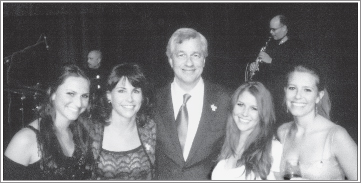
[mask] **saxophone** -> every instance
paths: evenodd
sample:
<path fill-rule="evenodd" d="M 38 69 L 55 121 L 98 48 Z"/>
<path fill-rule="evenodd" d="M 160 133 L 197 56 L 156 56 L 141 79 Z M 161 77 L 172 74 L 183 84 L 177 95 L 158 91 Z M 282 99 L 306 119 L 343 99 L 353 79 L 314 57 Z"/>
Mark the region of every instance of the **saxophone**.
<path fill-rule="evenodd" d="M 245 81 L 251 81 L 253 77 L 254 76 L 256 71 L 259 71 L 259 64 L 262 60 L 259 58 L 257 58 L 255 62 L 256 63 L 256 67 L 253 69 L 250 68 L 250 63 L 248 62 L 246 67 L 245 74 Z M 265 52 L 269 42 L 271 41 L 272 37 L 270 36 L 267 41 L 266 40 L 265 46 L 262 47 L 260 51 L 263 52 Z"/>

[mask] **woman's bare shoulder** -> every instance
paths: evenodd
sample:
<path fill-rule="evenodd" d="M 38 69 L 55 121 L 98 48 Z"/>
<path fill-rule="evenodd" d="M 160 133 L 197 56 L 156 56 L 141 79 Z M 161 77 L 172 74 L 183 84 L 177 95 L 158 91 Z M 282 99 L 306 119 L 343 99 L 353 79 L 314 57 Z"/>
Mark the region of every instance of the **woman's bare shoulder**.
<path fill-rule="evenodd" d="M 38 147 L 36 134 L 32 129 L 28 128 L 23 128 L 17 132 L 13 137 L 7 147 L 4 154 L 9 158 L 16 162 L 21 163 L 19 164 L 27 165 L 30 161 L 31 157 L 37 155 L 37 151 L 36 151 Z"/>
<path fill-rule="evenodd" d="M 278 126 L 277 132 L 278 138 L 282 144 L 284 140 L 285 139 L 283 139 L 285 135 L 289 130 L 293 122 L 289 122 L 282 124 L 279 128 Z"/>

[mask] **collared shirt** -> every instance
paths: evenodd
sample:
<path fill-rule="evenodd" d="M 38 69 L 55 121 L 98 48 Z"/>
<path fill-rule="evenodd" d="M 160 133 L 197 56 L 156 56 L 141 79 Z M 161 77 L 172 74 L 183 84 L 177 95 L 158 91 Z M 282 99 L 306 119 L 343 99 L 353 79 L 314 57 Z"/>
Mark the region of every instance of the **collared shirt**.
<path fill-rule="evenodd" d="M 188 113 L 188 128 L 186 142 L 185 142 L 183 154 L 184 160 L 187 160 L 194 138 L 195 137 L 200 120 L 202 112 L 204 95 L 204 82 L 202 78 L 201 77 L 199 81 L 196 85 L 191 91 L 187 92 L 186 92 L 174 81 L 172 82 L 171 87 L 171 92 L 175 119 L 176 119 L 180 108 L 183 103 L 183 95 L 187 93 L 192 96 L 189 99 L 186 104 Z"/>

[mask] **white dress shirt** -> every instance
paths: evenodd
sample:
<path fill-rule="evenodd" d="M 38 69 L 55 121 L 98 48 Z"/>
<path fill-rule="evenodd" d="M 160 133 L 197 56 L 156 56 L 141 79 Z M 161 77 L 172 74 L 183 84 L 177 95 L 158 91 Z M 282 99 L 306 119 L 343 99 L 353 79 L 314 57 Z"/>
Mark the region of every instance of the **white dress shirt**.
<path fill-rule="evenodd" d="M 190 91 L 189 92 L 185 92 L 175 81 L 172 82 L 171 87 L 171 93 L 174 112 L 175 119 L 176 119 L 180 108 L 183 103 L 183 95 L 187 93 L 192 96 L 189 99 L 186 104 L 188 113 L 188 128 L 186 142 L 185 142 L 183 154 L 184 160 L 187 160 L 193 141 L 197 131 L 201 116 L 202 112 L 204 95 L 204 82 L 202 78 L 201 78 L 194 88 Z"/>

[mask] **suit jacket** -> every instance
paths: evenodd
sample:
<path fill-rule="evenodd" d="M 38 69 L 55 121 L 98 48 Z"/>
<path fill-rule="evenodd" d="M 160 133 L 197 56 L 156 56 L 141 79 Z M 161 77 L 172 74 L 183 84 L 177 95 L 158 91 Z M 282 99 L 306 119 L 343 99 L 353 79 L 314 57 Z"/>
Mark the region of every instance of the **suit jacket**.
<path fill-rule="evenodd" d="M 169 84 L 164 87 L 159 89 L 156 93 L 155 121 L 157 124 L 156 162 L 156 178 L 162 180 L 210 180 L 212 170 L 216 164 L 216 160 L 219 154 L 224 141 L 227 113 L 230 97 L 230 92 L 218 85 L 205 81 L 204 80 L 205 85 L 203 107 L 199 125 L 192 145 L 188 157 L 186 161 L 184 160 L 178 136 L 173 108 L 171 92 L 171 85 Z"/>

